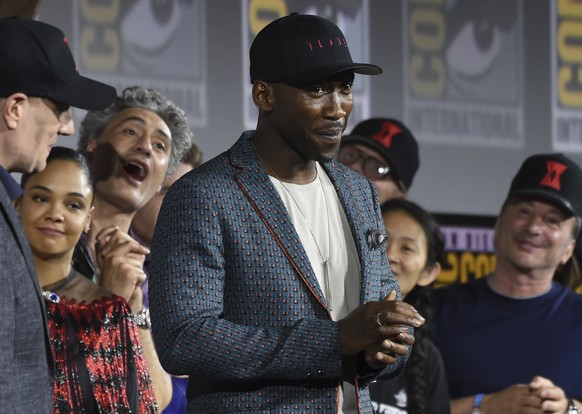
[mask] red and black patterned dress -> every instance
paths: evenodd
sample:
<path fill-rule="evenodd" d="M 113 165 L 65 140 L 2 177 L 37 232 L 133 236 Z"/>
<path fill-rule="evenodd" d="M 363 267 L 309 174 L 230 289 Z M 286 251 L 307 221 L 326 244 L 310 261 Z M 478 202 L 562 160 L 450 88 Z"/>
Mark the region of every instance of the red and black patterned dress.
<path fill-rule="evenodd" d="M 138 331 L 129 307 L 125 300 L 118 296 L 105 296 L 97 300 L 78 302 L 65 296 L 59 297 L 59 291 L 56 287 L 44 293 L 48 317 L 49 330 L 55 363 L 55 371 L 53 404 L 55 413 L 157 413 L 157 406 L 152 384 L 142 350 Z"/>

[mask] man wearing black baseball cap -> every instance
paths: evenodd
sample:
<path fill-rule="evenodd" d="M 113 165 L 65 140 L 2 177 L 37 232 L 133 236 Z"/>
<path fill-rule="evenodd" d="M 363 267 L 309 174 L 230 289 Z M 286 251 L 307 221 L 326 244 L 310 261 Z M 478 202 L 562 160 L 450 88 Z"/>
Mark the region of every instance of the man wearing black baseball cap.
<path fill-rule="evenodd" d="M 546 412 L 575 414 L 582 408 L 582 359 L 579 354 L 582 347 L 582 296 L 553 280 L 556 270 L 570 262 L 581 226 L 582 204 L 582 171 L 576 163 L 561 153 L 534 155 L 526 159 L 514 178 L 496 223 L 494 242 L 496 257 L 495 270 L 484 278 L 435 290 L 433 297 L 436 343 L 441 351 L 447 374 L 453 414 L 477 412 L 491 413 Z"/>
<path fill-rule="evenodd" d="M 74 130 L 70 106 L 86 109 L 102 109 L 112 103 L 116 95 L 114 88 L 79 75 L 65 36 L 59 29 L 44 23 L 17 17 L 0 18 L 0 214 L 0 284 L 4 292 L 0 301 L 0 394 L 0 412 L 53 413 L 51 379 L 52 361 L 43 302 L 29 247 L 12 202 L 19 194 L 20 188 L 9 174 L 12 172 L 27 172 L 44 169 L 51 147 L 56 143 L 58 135 L 72 135 Z"/>
<path fill-rule="evenodd" d="M 244 412 L 372 414 L 368 383 L 381 374 L 395 375 L 405 361 L 413 341 L 411 326 L 420 326 L 424 320 L 410 305 L 395 300 L 399 295 L 398 285 L 390 271 L 386 255 L 384 227 L 372 185 L 358 174 L 334 160 L 352 108 L 352 87 L 355 73 L 371 75 L 382 73 L 378 66 L 353 62 L 344 35 L 334 23 L 313 15 L 292 14 L 273 21 L 257 34 L 250 48 L 250 76 L 253 100 L 259 112 L 256 130 L 244 132 L 232 148 L 188 174 L 172 186 L 162 206 L 152 244 L 150 299 L 153 331 L 160 349 L 160 359 L 170 372 L 189 375 L 188 413 Z"/>
<path fill-rule="evenodd" d="M 376 187 L 379 195 L 380 205 L 391 198 L 405 198 L 419 167 L 419 148 L 416 140 L 408 128 L 401 122 L 395 119 L 387 118 L 373 118 L 359 122 L 352 130 L 350 134 L 343 136 L 338 156 L 338 160 L 371 180 Z"/>

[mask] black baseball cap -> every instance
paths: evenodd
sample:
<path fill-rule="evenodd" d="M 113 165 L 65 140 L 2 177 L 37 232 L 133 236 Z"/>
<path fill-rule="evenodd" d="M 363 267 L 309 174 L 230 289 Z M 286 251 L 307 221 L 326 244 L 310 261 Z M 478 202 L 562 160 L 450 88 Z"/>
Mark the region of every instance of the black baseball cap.
<path fill-rule="evenodd" d="M 355 73 L 369 75 L 376 75 L 382 73 L 382 69 L 376 65 L 360 63 L 354 63 L 351 57 L 345 37 L 341 31 L 333 22 L 317 16 L 293 13 L 292 14 L 276 19 L 263 28 L 256 36 L 250 48 L 250 81 L 262 80 L 266 82 L 279 82 L 291 84 L 299 84 L 320 80 L 347 70 L 351 70 Z"/>
<path fill-rule="evenodd" d="M 108 107 L 116 97 L 116 90 L 111 86 L 79 75 L 74 59 L 68 44 L 68 40 L 60 29 L 46 23 L 19 17 L 0 18 L 0 97 L 6 97 L 18 92 L 34 97 L 46 97 L 67 105 L 87 110 L 99 110 Z"/>
<path fill-rule="evenodd" d="M 578 165 L 561 153 L 539 154 L 528 157 L 523 163 L 512 181 L 507 198 L 509 200 L 515 197 L 533 197 L 547 200 L 556 204 L 577 217 L 582 217 L 582 171 Z"/>
<path fill-rule="evenodd" d="M 419 167 L 419 149 L 417 141 L 407 127 L 401 122 L 395 119 L 387 118 L 372 118 L 360 122 L 353 129 L 351 133 L 342 137 L 341 145 L 353 143 L 359 143 L 372 148 L 382 155 L 385 158 L 396 177 L 405 186 L 404 190 L 408 190 L 412 184 L 415 175 Z"/>

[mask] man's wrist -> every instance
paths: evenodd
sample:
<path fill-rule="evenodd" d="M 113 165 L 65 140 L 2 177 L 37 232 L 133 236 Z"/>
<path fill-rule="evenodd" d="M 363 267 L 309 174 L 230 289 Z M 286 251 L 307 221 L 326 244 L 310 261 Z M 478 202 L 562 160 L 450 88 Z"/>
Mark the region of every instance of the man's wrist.
<path fill-rule="evenodd" d="M 480 393 L 478 394 L 476 394 L 473 401 L 473 405 L 472 414 L 480 414 L 482 413 L 481 408 L 482 401 L 484 397 L 484 394 Z"/>
<path fill-rule="evenodd" d="M 135 314 L 134 315 L 134 319 L 136 324 L 139 328 L 151 330 L 151 321 L 150 317 L 149 308 L 145 307 L 143 307 L 141 311 Z"/>

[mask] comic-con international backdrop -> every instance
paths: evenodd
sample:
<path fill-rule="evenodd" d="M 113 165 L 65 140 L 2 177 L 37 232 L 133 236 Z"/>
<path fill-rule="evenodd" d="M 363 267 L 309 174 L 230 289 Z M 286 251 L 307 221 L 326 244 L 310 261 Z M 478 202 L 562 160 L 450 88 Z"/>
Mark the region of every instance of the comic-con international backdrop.
<path fill-rule="evenodd" d="M 420 142 L 421 165 L 408 196 L 429 210 L 447 216 L 448 247 L 457 253 L 448 257 L 456 278 L 469 277 L 493 267 L 490 226 L 508 190 L 509 182 L 523 160 L 532 153 L 563 151 L 582 165 L 582 3 L 576 0 L 42 0 L 38 18 L 61 27 L 69 37 L 80 71 L 115 85 L 119 90 L 137 82 L 163 91 L 185 109 L 207 160 L 228 148 L 244 129 L 254 128 L 257 113 L 249 99 L 248 48 L 257 32 L 271 20 L 294 11 L 321 15 L 337 23 L 345 33 L 354 60 L 367 61 L 383 66 L 384 74 L 374 77 L 357 76 L 354 89 L 355 107 L 347 129 L 348 133 L 358 120 L 373 116 L 388 116 L 403 119 Z M 60 144 L 74 146 L 74 141 L 64 137 Z M 470 223 L 459 214 L 470 214 Z M 445 271 L 443 279 L 454 277 Z"/>

